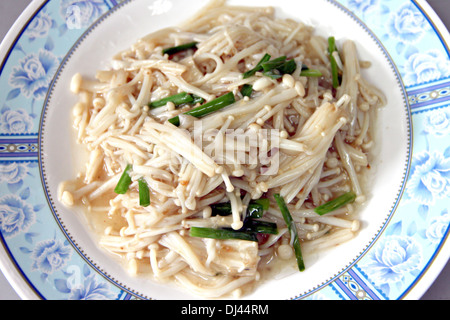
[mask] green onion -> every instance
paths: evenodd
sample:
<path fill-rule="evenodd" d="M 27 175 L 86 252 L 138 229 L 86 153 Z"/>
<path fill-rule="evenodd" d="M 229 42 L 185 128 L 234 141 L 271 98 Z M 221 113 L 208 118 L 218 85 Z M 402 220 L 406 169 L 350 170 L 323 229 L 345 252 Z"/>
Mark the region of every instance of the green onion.
<path fill-rule="evenodd" d="M 331 64 L 332 78 L 333 88 L 338 88 L 340 84 L 339 77 L 339 72 L 337 63 L 335 58 L 333 55 L 334 52 L 338 52 L 336 46 L 334 37 L 329 37 L 328 40 L 328 47 L 329 57 Z"/>
<path fill-rule="evenodd" d="M 259 198 L 261 199 L 252 200 L 251 203 L 254 203 L 259 204 L 263 206 L 263 210 L 267 211 L 270 207 L 270 200 L 266 198 Z"/>
<path fill-rule="evenodd" d="M 254 68 L 244 73 L 243 78 L 246 79 L 254 75 L 255 75 L 255 73 L 262 70 L 262 64 L 269 61 L 271 58 L 271 56 L 267 54 L 264 55 L 264 56 L 258 63 Z"/>
<path fill-rule="evenodd" d="M 287 57 L 286 56 L 282 56 L 282 57 L 277 58 L 264 63 L 262 65 L 264 72 L 263 74 L 273 79 L 277 79 L 281 78 L 284 74 L 291 74 L 296 71 L 297 65 L 294 59 L 293 59 L 286 61 Z"/>
<path fill-rule="evenodd" d="M 269 199 L 261 198 L 262 199 L 252 200 L 248 205 L 246 217 L 251 218 L 262 218 L 265 211 L 269 210 L 270 203 Z M 210 206 L 212 210 L 212 216 L 228 216 L 232 214 L 231 203 L 227 202 L 223 203 L 214 204 Z"/>
<path fill-rule="evenodd" d="M 323 75 L 319 70 L 313 69 L 306 69 L 301 71 L 300 76 L 307 77 L 321 77 Z"/>
<path fill-rule="evenodd" d="M 193 96 L 192 95 L 185 92 L 182 92 L 182 93 L 167 97 L 157 101 L 155 101 L 149 104 L 150 107 L 154 109 L 155 108 L 163 107 L 164 106 L 169 102 L 171 102 L 175 104 L 175 106 L 179 106 L 179 105 L 192 103 L 195 101 Z"/>
<path fill-rule="evenodd" d="M 270 234 L 277 235 L 278 231 L 277 224 L 272 222 L 249 219 L 245 222 L 244 226 L 241 230 L 248 232 L 258 233 L 265 234 Z"/>
<path fill-rule="evenodd" d="M 128 191 L 130 184 L 131 186 L 132 181 L 130 176 L 129 173 L 131 171 L 132 167 L 131 165 L 127 165 L 119 181 L 114 190 L 115 193 L 120 194 L 124 194 Z"/>
<path fill-rule="evenodd" d="M 286 61 L 279 70 L 282 74 L 291 74 L 295 72 L 297 68 L 297 64 L 294 59 L 292 59 L 287 61 Z"/>
<path fill-rule="evenodd" d="M 283 66 L 287 58 L 286 56 L 281 56 L 281 57 L 265 62 L 261 65 L 265 73 L 279 68 Z"/>
<path fill-rule="evenodd" d="M 262 205 L 261 204 L 253 203 L 249 203 L 247 210 L 247 217 L 252 218 L 262 218 L 264 214 L 264 209 Z"/>
<path fill-rule="evenodd" d="M 197 118 L 200 118 L 226 107 L 234 103 L 235 103 L 234 93 L 230 92 L 226 94 L 205 104 L 202 105 L 187 112 L 184 114 L 190 115 Z M 177 126 L 180 124 L 179 120 L 179 116 L 169 119 L 169 122 Z"/>
<path fill-rule="evenodd" d="M 142 207 L 146 207 L 150 205 L 150 193 L 148 185 L 146 181 L 142 178 L 138 180 L 139 192 L 139 202 Z"/>
<path fill-rule="evenodd" d="M 314 209 L 315 212 L 320 215 L 324 215 L 340 208 L 350 203 L 354 202 L 356 198 L 356 194 L 353 192 L 349 192 L 342 195 L 337 198 L 330 201 Z"/>
<path fill-rule="evenodd" d="M 210 206 L 212 210 L 212 216 L 227 216 L 231 215 L 232 211 L 231 207 L 231 203 L 227 202 L 228 203 L 224 203 L 214 204 Z"/>
<path fill-rule="evenodd" d="M 163 50 L 163 55 L 168 54 L 168 55 L 172 55 L 189 49 L 196 49 L 198 42 L 192 42 L 181 45 L 172 47 Z"/>
<path fill-rule="evenodd" d="M 300 243 L 296 226 L 291 215 L 283 198 L 279 194 L 275 194 L 274 196 L 278 206 L 289 229 L 290 233 L 293 238 L 293 246 L 297 262 L 298 267 L 301 272 L 305 270 L 305 267 L 301 250 Z"/>
<path fill-rule="evenodd" d="M 202 98 L 195 95 L 192 95 L 193 99 L 192 103 L 190 104 L 195 105 L 198 103 L 203 104 L 205 101 L 206 100 Z"/>
<path fill-rule="evenodd" d="M 275 80 L 278 79 L 282 78 L 283 75 L 276 69 L 269 71 L 263 73 L 263 75 Z"/>
<path fill-rule="evenodd" d="M 194 237 L 207 238 L 222 240 L 234 239 L 250 241 L 257 242 L 258 240 L 256 234 L 252 232 L 237 231 L 229 229 L 216 229 L 210 228 L 194 227 L 190 227 L 190 236 Z"/>
<path fill-rule="evenodd" d="M 249 84 L 244 84 L 241 89 L 241 93 L 245 98 L 245 96 L 250 97 L 253 92 L 253 86 Z"/>

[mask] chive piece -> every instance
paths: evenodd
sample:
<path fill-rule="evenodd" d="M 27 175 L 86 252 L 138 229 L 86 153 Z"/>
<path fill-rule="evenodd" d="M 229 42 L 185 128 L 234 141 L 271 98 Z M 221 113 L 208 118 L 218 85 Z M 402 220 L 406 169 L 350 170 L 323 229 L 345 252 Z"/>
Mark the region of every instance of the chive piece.
<path fill-rule="evenodd" d="M 187 112 L 184 114 L 190 115 L 197 118 L 200 118 L 226 107 L 234 103 L 235 103 L 234 93 L 230 92 L 226 94 L 205 104 L 202 105 Z M 169 119 L 169 122 L 177 126 L 180 124 L 178 115 L 176 117 Z"/>
<path fill-rule="evenodd" d="M 251 218 L 262 218 L 265 211 L 269 210 L 270 204 L 270 200 L 266 198 L 260 198 L 262 199 L 252 200 L 248 205 L 246 217 Z M 222 203 L 214 204 L 210 206 L 212 210 L 212 216 L 228 216 L 232 214 L 231 202 Z"/>
<path fill-rule="evenodd" d="M 142 178 L 138 180 L 139 192 L 139 202 L 142 207 L 146 207 L 150 205 L 151 201 L 150 200 L 150 193 L 148 185 L 146 181 Z"/>
<path fill-rule="evenodd" d="M 339 77 L 339 72 L 337 63 L 335 58 L 333 55 L 334 52 L 338 52 L 336 47 L 335 38 L 333 37 L 329 37 L 328 40 L 328 47 L 329 57 L 331 64 L 332 78 L 333 88 L 337 89 L 338 88 L 340 84 Z"/>
<path fill-rule="evenodd" d="M 132 182 L 131 178 L 129 174 L 132 168 L 131 164 L 127 165 L 120 179 L 114 190 L 115 193 L 120 194 L 125 194 L 128 190 Z"/>
<path fill-rule="evenodd" d="M 192 95 L 193 99 L 194 100 L 190 103 L 193 105 L 196 105 L 198 103 L 203 104 L 205 101 L 205 99 L 195 95 Z"/>
<path fill-rule="evenodd" d="M 165 106 L 168 102 L 174 103 L 176 107 L 177 106 L 194 102 L 194 97 L 186 92 L 183 92 L 178 94 L 161 99 L 162 100 L 155 101 L 149 104 L 149 105 L 152 109 L 161 107 Z"/>
<path fill-rule="evenodd" d="M 270 234 L 277 235 L 278 231 L 277 224 L 272 222 L 257 220 L 250 219 L 246 221 L 242 230 L 248 232 L 258 233 L 265 234 Z"/>
<path fill-rule="evenodd" d="M 229 229 L 218 229 L 198 227 L 190 227 L 190 236 L 194 237 L 207 238 L 222 240 L 234 239 L 250 241 L 257 242 L 257 237 L 255 233 L 249 232 L 237 231 Z"/>
<path fill-rule="evenodd" d="M 255 203 L 249 203 L 247 210 L 247 217 L 250 218 L 262 218 L 264 214 L 264 210 L 263 205 Z"/>
<path fill-rule="evenodd" d="M 301 71 L 300 76 L 309 77 L 321 77 L 323 75 L 319 70 L 313 69 L 308 69 Z"/>
<path fill-rule="evenodd" d="M 347 204 L 354 202 L 356 198 L 356 194 L 355 193 L 351 191 L 342 195 L 337 198 L 330 201 L 322 205 L 315 208 L 314 210 L 317 214 L 322 215 L 324 215 L 340 208 L 346 205 Z"/>
<path fill-rule="evenodd" d="M 255 73 L 262 70 L 262 64 L 269 61 L 271 58 L 272 57 L 268 54 L 265 54 L 264 56 L 258 63 L 254 68 L 244 73 L 243 78 L 246 79 L 254 75 L 255 75 Z"/>
<path fill-rule="evenodd" d="M 297 64 L 294 59 L 293 59 L 286 61 L 282 66 L 282 67 L 278 69 L 282 74 L 291 74 L 295 72 L 297 68 Z"/>
<path fill-rule="evenodd" d="M 278 79 L 282 78 L 282 74 L 276 69 L 262 73 L 265 74 L 263 75 L 268 77 L 275 80 Z"/>
<path fill-rule="evenodd" d="M 189 49 L 196 49 L 198 42 L 192 42 L 181 45 L 172 47 L 164 49 L 162 52 L 163 52 L 163 55 L 168 54 L 168 55 L 172 55 Z"/>
<path fill-rule="evenodd" d="M 293 241 L 292 241 L 295 254 L 297 260 L 297 264 L 300 272 L 304 271 L 305 267 L 301 250 L 300 243 L 296 226 L 290 213 L 285 202 L 283 197 L 278 194 L 274 195 L 276 201 L 279 208 L 287 225 L 292 238 L 293 236 Z"/>
<path fill-rule="evenodd" d="M 268 209 L 269 211 L 270 205 L 270 200 L 267 198 L 259 198 L 261 199 L 253 200 L 250 202 L 253 203 L 259 204 L 263 206 L 263 210 L 267 211 Z"/>
<path fill-rule="evenodd" d="M 273 70 L 276 69 L 281 68 L 284 64 L 287 58 L 286 56 L 281 56 L 281 57 L 265 62 L 261 65 L 265 73 Z"/>
<path fill-rule="evenodd" d="M 244 84 L 241 89 L 241 93 L 245 98 L 245 96 L 250 97 L 253 92 L 253 86 L 249 84 Z"/>
<path fill-rule="evenodd" d="M 212 211 L 212 216 L 227 216 L 231 215 L 232 211 L 231 207 L 231 203 L 227 202 L 229 203 L 224 203 L 214 204 L 210 206 Z"/>

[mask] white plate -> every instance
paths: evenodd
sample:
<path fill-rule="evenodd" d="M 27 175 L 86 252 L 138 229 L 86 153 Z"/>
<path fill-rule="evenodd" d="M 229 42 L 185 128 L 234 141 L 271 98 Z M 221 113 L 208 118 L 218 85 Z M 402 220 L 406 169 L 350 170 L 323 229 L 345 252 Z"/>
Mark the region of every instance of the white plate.
<path fill-rule="evenodd" d="M 247 299 L 419 299 L 450 257 L 447 241 L 449 220 L 446 203 L 450 192 L 450 151 L 447 137 L 450 130 L 450 113 L 446 103 L 450 98 L 450 63 L 447 45 L 448 34 L 424 2 L 401 1 L 305 0 L 299 1 L 247 0 L 245 5 L 273 5 L 281 17 L 290 17 L 313 25 L 321 35 L 333 35 L 340 41 L 351 39 L 356 42 L 361 57 L 374 63 L 365 75 L 387 95 L 388 104 L 380 114 L 380 149 L 367 208 L 361 214 L 363 228 L 356 239 L 327 253 L 307 258 L 307 271 L 265 283 Z M 95 241 L 87 230 L 81 214 L 67 210 L 57 201 L 56 192 L 59 182 L 73 177 L 75 164 L 71 139 L 70 111 L 77 99 L 68 91 L 70 79 L 75 72 L 90 75 L 107 66 L 111 57 L 151 31 L 176 24 L 181 16 L 190 16 L 208 1 L 133 0 L 120 2 L 112 0 L 58 1 L 35 1 L 21 17 L 0 48 L 3 61 L 0 78 L 0 233 L 3 246 L 0 257 L 2 268 L 23 298 L 64 299 L 94 298 L 119 299 L 189 299 L 183 291 L 128 276 L 119 265 L 95 245 Z M 229 4 L 243 4 L 233 0 Z"/>

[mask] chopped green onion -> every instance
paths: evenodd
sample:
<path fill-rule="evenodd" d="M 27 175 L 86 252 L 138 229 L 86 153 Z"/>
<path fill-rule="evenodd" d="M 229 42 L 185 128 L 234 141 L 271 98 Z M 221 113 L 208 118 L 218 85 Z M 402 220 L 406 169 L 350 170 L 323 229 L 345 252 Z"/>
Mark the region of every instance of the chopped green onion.
<path fill-rule="evenodd" d="M 282 56 L 282 57 L 277 58 L 264 63 L 262 65 L 264 72 L 263 74 L 273 79 L 277 79 L 281 78 L 284 74 L 291 74 L 296 71 L 297 65 L 294 59 L 293 59 L 286 61 L 287 57 L 286 56 Z"/>
<path fill-rule="evenodd" d="M 218 229 L 198 227 L 190 227 L 190 236 L 194 237 L 207 238 L 222 240 L 234 239 L 250 241 L 256 242 L 258 241 L 257 237 L 255 233 L 251 232 L 236 231 L 231 229 Z"/>
<path fill-rule="evenodd" d="M 228 203 L 222 203 L 214 204 L 210 206 L 212 210 L 212 216 L 227 216 L 231 215 L 232 211 L 231 207 L 231 203 L 227 202 Z"/>
<path fill-rule="evenodd" d="M 249 203 L 247 210 L 247 217 L 252 218 L 262 218 L 264 214 L 264 209 L 262 205 L 261 204 L 253 203 Z"/>
<path fill-rule="evenodd" d="M 251 218 L 263 218 L 264 212 L 268 210 L 270 206 L 270 200 L 262 197 L 261 199 L 253 200 L 248 205 L 246 217 Z M 210 206 L 212 210 L 212 216 L 228 216 L 232 214 L 231 202 L 222 203 L 214 204 Z"/>
<path fill-rule="evenodd" d="M 300 243 L 296 226 L 290 213 L 285 202 L 283 197 L 276 193 L 274 196 L 278 206 L 287 225 L 291 235 L 293 241 L 292 241 L 298 267 L 301 272 L 305 270 L 305 267 L 301 250 Z"/>
<path fill-rule="evenodd" d="M 338 52 L 336 46 L 334 37 L 329 37 L 328 40 L 328 47 L 329 57 L 331 64 L 332 78 L 333 88 L 338 88 L 340 84 L 339 77 L 339 71 L 337 63 L 335 58 L 333 55 L 334 52 Z"/>
<path fill-rule="evenodd" d="M 292 59 L 287 61 L 286 61 L 279 70 L 282 74 L 291 74 L 295 72 L 297 68 L 297 64 L 294 59 Z"/>
<path fill-rule="evenodd" d="M 196 49 L 198 42 L 192 42 L 181 45 L 172 47 L 163 50 L 163 55 L 168 54 L 168 55 L 172 55 L 189 49 Z"/>
<path fill-rule="evenodd" d="M 267 198 L 259 198 L 261 199 L 252 200 L 251 203 L 254 203 L 259 204 L 263 206 L 263 210 L 267 211 L 268 209 L 269 211 L 270 205 L 270 200 Z"/>
<path fill-rule="evenodd" d="M 197 118 L 200 118 L 226 107 L 234 103 L 235 103 L 234 93 L 230 92 L 226 94 L 205 104 L 202 105 L 187 112 L 184 114 L 190 115 Z M 169 119 L 169 122 L 176 126 L 180 125 L 179 116 Z"/>
<path fill-rule="evenodd" d="M 286 56 L 281 56 L 281 57 L 265 62 L 261 65 L 265 73 L 279 68 L 283 66 L 287 58 Z"/>
<path fill-rule="evenodd" d="M 205 99 L 197 96 L 196 95 L 192 95 L 193 99 L 192 103 L 190 104 L 195 105 L 198 103 L 203 104 L 205 101 Z"/>
<path fill-rule="evenodd" d="M 313 69 L 303 69 L 300 74 L 300 76 L 307 77 L 321 77 L 323 75 L 319 70 Z"/>
<path fill-rule="evenodd" d="M 119 181 L 114 190 L 115 193 L 120 194 L 125 194 L 128 190 L 132 182 L 132 180 L 129 174 L 132 168 L 132 165 L 127 165 Z"/>
<path fill-rule="evenodd" d="M 254 75 L 255 75 L 255 73 L 262 70 L 262 64 L 269 61 L 271 58 L 272 57 L 268 54 L 265 54 L 264 56 L 258 63 L 254 68 L 244 73 L 243 78 L 246 79 Z"/>
<path fill-rule="evenodd" d="M 337 198 L 330 201 L 314 209 L 315 212 L 320 215 L 324 215 L 340 208 L 350 203 L 354 202 L 356 198 L 356 194 L 353 192 L 349 192 L 342 195 Z"/>
<path fill-rule="evenodd" d="M 245 96 L 250 97 L 253 92 L 253 86 L 249 84 L 244 84 L 241 89 L 241 93 L 245 98 Z"/>
<path fill-rule="evenodd" d="M 277 224 L 272 222 L 258 220 L 248 219 L 245 223 L 243 228 L 241 230 L 248 232 L 258 233 L 265 234 L 270 234 L 277 235 L 278 231 Z"/>
<path fill-rule="evenodd" d="M 146 181 L 142 178 L 138 180 L 139 192 L 139 202 L 142 207 L 146 207 L 150 205 L 150 193 L 148 185 Z"/>
<path fill-rule="evenodd" d="M 195 101 L 193 96 L 192 95 L 185 92 L 182 92 L 182 93 L 167 97 L 157 101 L 154 101 L 148 105 L 152 108 L 157 108 L 165 106 L 168 102 L 174 103 L 176 107 L 177 106 L 184 104 L 192 103 Z"/>
<path fill-rule="evenodd" d="M 276 69 L 269 71 L 263 73 L 263 75 L 275 80 L 278 79 L 282 78 L 283 75 Z"/>

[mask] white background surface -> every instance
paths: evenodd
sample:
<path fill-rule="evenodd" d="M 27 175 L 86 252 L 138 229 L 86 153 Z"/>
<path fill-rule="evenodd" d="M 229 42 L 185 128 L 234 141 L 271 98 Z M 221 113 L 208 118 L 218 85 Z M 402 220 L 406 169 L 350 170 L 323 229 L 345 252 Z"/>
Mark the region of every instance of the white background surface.
<path fill-rule="evenodd" d="M 31 1 L 32 0 L 0 0 L 0 39 L 3 39 L 8 31 L 14 23 L 17 18 Z M 422 298 L 424 300 L 450 300 L 450 264 L 449 262 L 435 282 L 425 294 Z M 450 0 L 428 0 L 428 3 L 431 5 L 447 27 L 450 28 Z M 4 275 L 0 273 L 0 300 L 19 300 L 21 299 L 8 282 Z"/>

